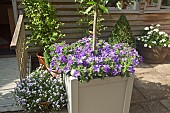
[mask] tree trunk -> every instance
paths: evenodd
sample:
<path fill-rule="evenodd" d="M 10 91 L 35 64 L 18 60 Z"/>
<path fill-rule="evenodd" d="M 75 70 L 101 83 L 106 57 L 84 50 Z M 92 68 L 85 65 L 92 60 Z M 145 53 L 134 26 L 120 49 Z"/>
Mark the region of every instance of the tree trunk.
<path fill-rule="evenodd" d="M 96 30 L 97 26 L 96 28 L 97 24 L 97 18 L 98 14 L 97 9 L 97 5 L 95 5 L 94 17 L 93 28 L 93 50 L 97 49 L 96 48 Z"/>

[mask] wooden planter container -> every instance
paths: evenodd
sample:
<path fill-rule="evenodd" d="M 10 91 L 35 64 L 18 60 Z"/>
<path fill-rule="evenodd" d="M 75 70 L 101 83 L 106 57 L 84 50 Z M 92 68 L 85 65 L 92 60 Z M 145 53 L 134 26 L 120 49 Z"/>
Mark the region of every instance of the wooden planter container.
<path fill-rule="evenodd" d="M 71 77 L 65 76 L 65 80 L 66 88 L 68 99 L 68 106 L 67 104 L 68 109 L 68 113 L 129 113 L 129 109 L 130 105 L 132 91 L 134 78 L 134 75 L 130 76 L 132 77 L 123 77 L 123 78 L 119 76 L 114 77 L 110 77 L 103 79 L 105 80 L 97 79 L 91 80 L 90 82 L 86 83 L 80 83 L 75 77 L 69 76 Z"/>
<path fill-rule="evenodd" d="M 166 47 L 157 47 L 147 48 L 142 46 L 138 46 L 137 49 L 140 55 L 142 56 L 145 63 L 153 63 L 151 64 L 162 63 L 163 62 L 168 52 L 168 48 Z"/>

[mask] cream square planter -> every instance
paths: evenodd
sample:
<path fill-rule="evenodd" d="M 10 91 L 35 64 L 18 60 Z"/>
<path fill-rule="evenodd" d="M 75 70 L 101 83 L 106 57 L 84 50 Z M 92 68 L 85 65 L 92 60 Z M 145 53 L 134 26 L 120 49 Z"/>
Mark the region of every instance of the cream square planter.
<path fill-rule="evenodd" d="M 110 77 L 103 79 L 105 80 L 97 79 L 91 80 L 90 82 L 86 83 L 80 83 L 75 77 L 69 76 L 71 77 L 65 76 L 65 80 L 66 88 L 68 99 L 68 106 L 67 104 L 68 109 L 68 113 L 129 113 L 129 109 L 130 105 L 132 91 L 134 78 L 135 75 L 130 76 L 132 77 L 123 77 L 123 78 L 119 76 L 114 77 Z"/>

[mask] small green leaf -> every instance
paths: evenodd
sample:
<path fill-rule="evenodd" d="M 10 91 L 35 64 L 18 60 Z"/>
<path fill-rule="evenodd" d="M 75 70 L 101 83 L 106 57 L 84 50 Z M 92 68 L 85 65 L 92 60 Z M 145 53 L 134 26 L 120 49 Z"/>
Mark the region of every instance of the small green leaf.
<path fill-rule="evenodd" d="M 95 5 L 88 7 L 85 12 L 85 14 L 87 14 L 91 11 L 94 6 Z"/>
<path fill-rule="evenodd" d="M 91 5 L 95 5 L 97 3 L 93 1 L 90 1 L 85 4 Z"/>
<path fill-rule="evenodd" d="M 104 12 L 108 13 L 108 9 L 104 6 L 99 4 L 99 9 L 103 12 Z"/>

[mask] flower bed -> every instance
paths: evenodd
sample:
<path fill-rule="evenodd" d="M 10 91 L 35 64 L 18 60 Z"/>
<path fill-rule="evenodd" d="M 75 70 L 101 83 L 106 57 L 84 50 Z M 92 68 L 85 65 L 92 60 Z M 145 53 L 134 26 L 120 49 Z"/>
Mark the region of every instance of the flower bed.
<path fill-rule="evenodd" d="M 85 37 L 82 39 L 76 42 L 69 45 L 67 44 L 56 44 L 52 45 L 53 50 L 49 53 L 53 56 L 50 66 L 51 70 L 55 69 L 66 74 L 66 75 L 73 76 L 77 78 L 82 82 L 86 81 L 90 81 L 91 79 L 100 78 L 104 79 L 105 77 L 112 76 L 129 76 L 135 72 L 135 71 L 134 67 L 138 65 L 141 59 L 141 58 L 136 50 L 123 43 L 114 45 L 114 46 L 109 45 L 108 43 L 102 40 L 98 40 L 96 47 L 98 48 L 94 51 L 92 49 L 92 36 L 88 36 L 90 37 Z"/>

